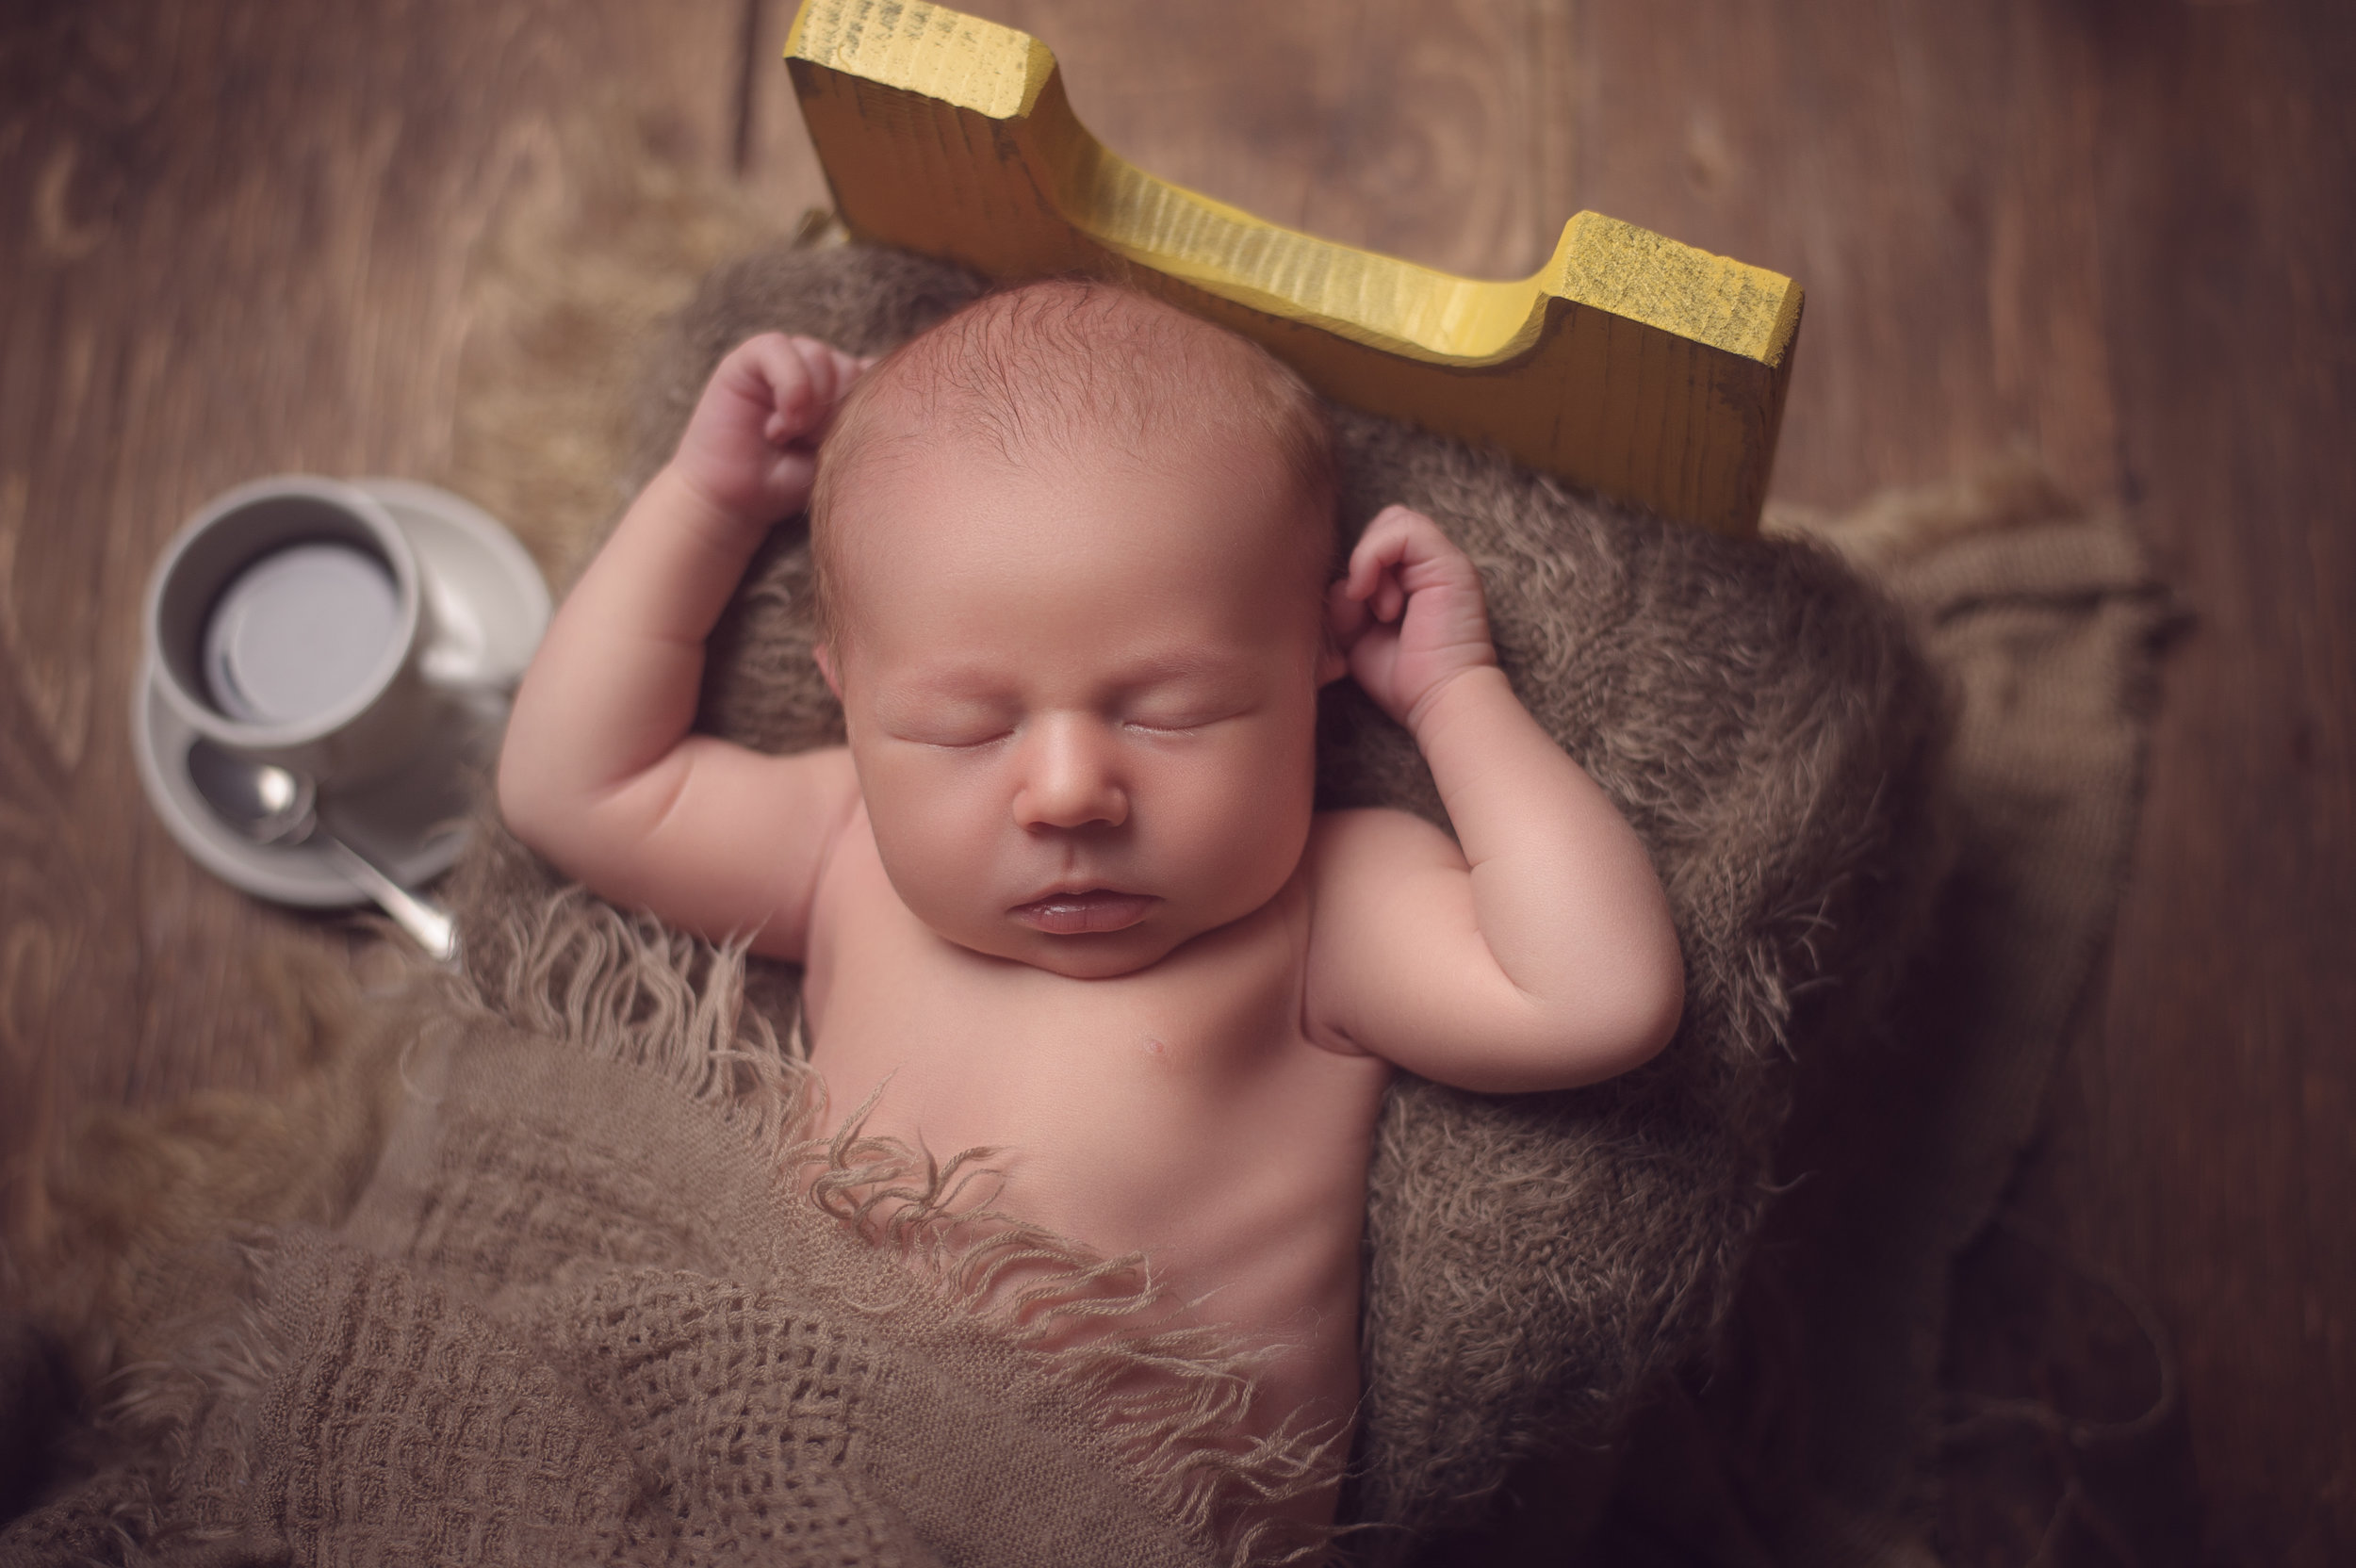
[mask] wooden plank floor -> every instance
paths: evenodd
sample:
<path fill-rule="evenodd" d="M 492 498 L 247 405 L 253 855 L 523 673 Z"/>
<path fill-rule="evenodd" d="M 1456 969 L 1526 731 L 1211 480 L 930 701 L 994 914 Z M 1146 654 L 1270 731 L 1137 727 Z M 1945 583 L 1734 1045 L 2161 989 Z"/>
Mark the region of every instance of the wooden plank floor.
<path fill-rule="evenodd" d="M 2178 1413 L 2138 1445 L 2075 1459 L 2028 1444 L 1956 1458 L 1942 1540 L 1957 1562 L 2027 1561 L 2052 1524 L 2045 1562 L 2317 1564 L 2356 1560 L 2356 348 L 2355 15 L 2325 0 L 2182 4 L 2168 0 L 1836 0 L 1773 8 L 1714 0 L 974 0 L 1057 48 L 1079 112 L 1107 142 L 1159 173 L 1319 234 L 1466 271 L 1526 271 L 1570 211 L 1587 205 L 1799 277 L 1811 297 L 1775 493 L 1827 505 L 2026 447 L 2088 498 L 2128 506 L 2194 616 L 2168 654 L 2132 887 L 2013 1206 L 2055 1250 L 1996 1238 L 1965 1269 L 1952 1362 L 1959 1381 L 2110 1417 L 2151 1396 L 2150 1360 L 2119 1298 L 2149 1300 L 2182 1365 Z M 290 1050 L 259 955 L 277 939 L 342 944 L 340 928 L 255 906 L 188 864 L 142 805 L 125 735 L 140 582 L 162 539 L 206 496 L 274 469 L 434 475 L 447 468 L 466 259 L 504 199 L 562 167 L 553 126 L 586 106 L 638 122 L 683 163 L 734 171 L 782 209 L 822 198 L 777 57 L 787 0 L 188 0 L 0 3 L 0 1159 L 9 1225 L 39 1223 L 26 1174 L 75 1108 L 268 1081 Z"/>

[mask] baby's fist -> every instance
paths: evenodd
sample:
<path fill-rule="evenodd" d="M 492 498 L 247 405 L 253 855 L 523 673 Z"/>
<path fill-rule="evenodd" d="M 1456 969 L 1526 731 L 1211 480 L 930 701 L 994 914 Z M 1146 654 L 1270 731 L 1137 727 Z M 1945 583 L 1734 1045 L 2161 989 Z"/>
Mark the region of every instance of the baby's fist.
<path fill-rule="evenodd" d="M 1385 712 L 1413 730 L 1425 703 L 1461 671 L 1497 663 L 1480 576 L 1471 562 L 1426 515 L 1396 504 L 1376 516 L 1352 552 L 1346 577 L 1332 591 L 1328 614 L 1337 645 L 1347 652 L 1352 676 Z"/>
<path fill-rule="evenodd" d="M 749 526 L 767 528 L 807 505 L 814 474 L 817 442 L 838 405 L 868 364 L 814 339 L 770 333 L 747 340 L 724 358 L 706 385 L 672 463 L 679 475 L 714 508 Z"/>

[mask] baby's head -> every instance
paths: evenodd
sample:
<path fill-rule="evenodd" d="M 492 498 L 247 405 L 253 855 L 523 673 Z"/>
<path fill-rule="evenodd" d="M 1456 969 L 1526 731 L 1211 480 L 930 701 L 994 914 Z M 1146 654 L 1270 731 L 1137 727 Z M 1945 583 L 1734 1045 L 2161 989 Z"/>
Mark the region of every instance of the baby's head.
<path fill-rule="evenodd" d="M 837 512 L 868 474 L 944 447 L 999 463 L 1069 469 L 1109 458 L 1185 482 L 1181 449 L 1204 441 L 1220 447 L 1229 460 L 1275 461 L 1284 492 L 1284 527 L 1270 542 L 1295 546 L 1309 591 L 1319 593 L 1333 568 L 1335 470 L 1331 433 L 1321 406 L 1301 379 L 1255 344 L 1135 291 L 1088 279 L 1055 279 L 987 295 L 887 356 L 856 385 L 837 413 L 821 453 L 810 510 L 822 634 L 829 640 L 851 601 L 845 580 L 856 575 L 862 535 L 835 526 Z"/>
<path fill-rule="evenodd" d="M 812 510 L 825 669 L 843 701 L 863 793 L 887 869 L 905 902 L 940 934 L 973 949 L 1083 977 L 1125 973 L 1265 905 L 1291 875 L 1309 828 L 1317 688 L 1343 668 L 1327 634 L 1322 593 L 1334 566 L 1333 464 L 1325 417 L 1306 387 L 1254 345 L 1144 297 L 1099 284 L 1057 280 L 988 297 L 885 359 L 852 391 L 822 447 Z"/>

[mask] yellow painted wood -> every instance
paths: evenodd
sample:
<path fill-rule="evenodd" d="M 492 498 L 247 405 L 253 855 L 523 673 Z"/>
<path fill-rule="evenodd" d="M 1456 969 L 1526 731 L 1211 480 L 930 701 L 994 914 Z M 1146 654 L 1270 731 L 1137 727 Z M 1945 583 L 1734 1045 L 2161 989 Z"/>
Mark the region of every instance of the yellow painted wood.
<path fill-rule="evenodd" d="M 1588 211 L 1571 218 L 1549 262 L 1527 280 L 1471 280 L 1291 231 L 1143 172 L 1102 146 L 1072 114 L 1051 50 L 1028 35 L 918 0 L 804 0 L 784 51 L 798 100 L 843 219 L 855 235 L 960 262 L 1001 280 L 1081 271 L 1118 278 L 1255 337 L 1333 399 L 1503 449 L 1527 464 L 1677 518 L 1739 535 L 1755 530 L 1777 437 L 1803 299 L 1792 280 Z"/>

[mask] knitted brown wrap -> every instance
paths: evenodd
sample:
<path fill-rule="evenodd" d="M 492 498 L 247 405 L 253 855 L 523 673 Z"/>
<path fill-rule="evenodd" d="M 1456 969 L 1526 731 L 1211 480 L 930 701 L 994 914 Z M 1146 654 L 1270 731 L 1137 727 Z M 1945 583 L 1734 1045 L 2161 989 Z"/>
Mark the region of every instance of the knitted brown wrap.
<path fill-rule="evenodd" d="M 338 1095 L 387 1112 L 358 1192 L 222 1235 L 222 1217 L 116 1210 L 116 1225 L 152 1245 L 97 1246 L 94 1306 L 121 1337 L 98 1421 L 54 1497 L 0 1531 L 0 1563 L 215 1562 L 773 1563 L 784 1568 L 1088 1568 L 1098 1563 L 1232 1568 L 1317 1546 L 1249 1505 L 1310 1489 L 1324 1472 L 1302 1442 L 1239 1436 L 1253 1362 L 1232 1335 L 1156 1311 L 1150 1280 L 975 1207 L 961 1162 L 933 1166 L 886 1139 L 818 1136 L 825 1102 L 812 1075 L 741 1007 L 741 964 L 641 920 L 564 892 L 515 923 L 507 971 L 429 979 L 377 1001 L 340 1055 Z M 206 1124 L 147 1129 L 144 1152 L 184 1171 L 302 1173 L 301 1162 L 247 1152 L 271 1119 L 231 1101 Z M 1103 1305 L 1121 1314 L 1118 1337 L 1061 1331 Z"/>
<path fill-rule="evenodd" d="M 1347 1516 L 1405 1528 L 1360 1538 L 1366 1556 L 1394 1556 L 1416 1534 L 1473 1516 L 1523 1454 L 1605 1438 L 1657 1373 L 1695 1354 L 1723 1317 L 1765 1204 L 1771 1148 L 1788 1109 L 1788 1055 L 1842 1050 L 1874 1011 L 1924 914 L 1940 858 L 1932 787 L 1945 703 L 1893 610 L 1828 554 L 1799 543 L 1737 542 L 1626 514 L 1457 444 L 1363 415 L 1340 413 L 1346 535 L 1395 500 L 1432 514 L 1482 568 L 1500 661 L 1535 715 L 1621 807 L 1653 854 L 1681 935 L 1687 975 L 1686 1015 L 1673 1044 L 1646 1069 L 1590 1089 L 1498 1099 L 1399 1078 L 1381 1119 L 1370 1174 L 1361 1421 Z M 715 272 L 676 324 L 636 400 L 635 481 L 666 456 L 706 376 L 728 347 L 761 329 L 809 334 L 861 353 L 885 350 L 975 294 L 970 275 L 897 253 L 837 246 L 773 250 Z M 779 753 L 841 740 L 841 716 L 810 661 L 806 534 L 788 524 L 760 555 L 712 643 L 698 727 Z M 1395 805 L 1445 822 L 1413 742 L 1346 682 L 1331 690 L 1321 722 L 1320 805 Z M 470 970 L 487 976 L 515 961 L 515 934 L 557 884 L 489 815 L 453 882 Z M 793 1017 L 794 971 L 756 962 L 747 992 L 782 1036 Z"/>

